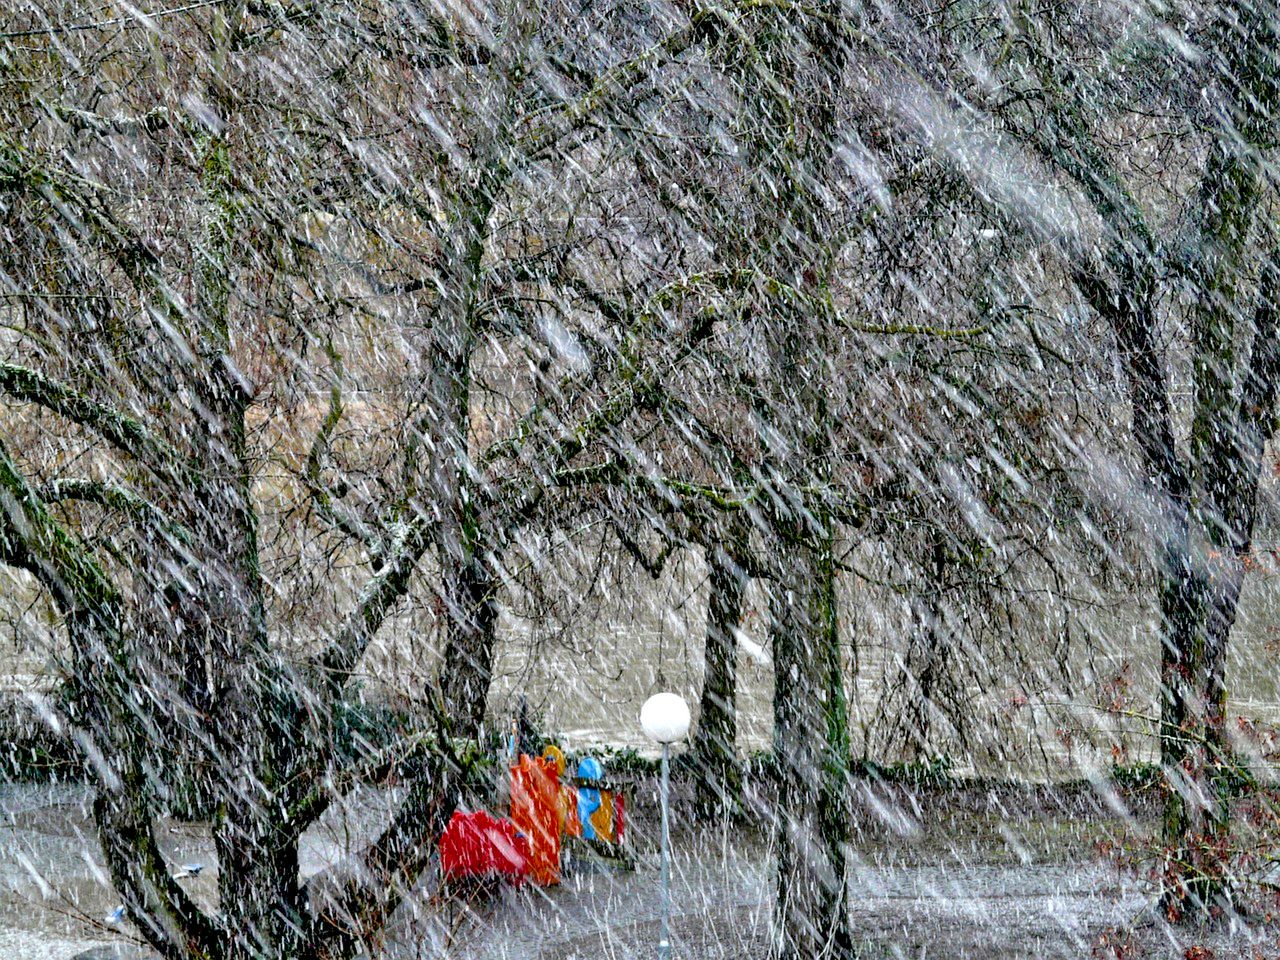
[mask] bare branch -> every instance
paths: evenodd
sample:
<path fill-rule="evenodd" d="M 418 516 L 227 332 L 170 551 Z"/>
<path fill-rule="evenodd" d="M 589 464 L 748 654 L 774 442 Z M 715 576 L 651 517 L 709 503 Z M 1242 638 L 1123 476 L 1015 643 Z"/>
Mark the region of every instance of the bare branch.
<path fill-rule="evenodd" d="M 191 544 L 193 537 L 186 528 L 167 517 L 164 512 L 145 498 L 126 488 L 110 483 L 79 478 L 62 478 L 50 482 L 41 488 L 38 495 L 46 503 L 71 500 L 92 502 L 128 515 L 147 525 L 163 532 L 184 544 Z"/>
<path fill-rule="evenodd" d="M 171 477 L 184 476 L 188 470 L 183 457 L 166 442 L 158 438 L 138 420 L 85 396 L 77 391 L 30 368 L 14 364 L 0 363 L 0 393 L 20 402 L 35 404 L 93 431 L 119 450 L 138 460 L 158 475 Z"/>

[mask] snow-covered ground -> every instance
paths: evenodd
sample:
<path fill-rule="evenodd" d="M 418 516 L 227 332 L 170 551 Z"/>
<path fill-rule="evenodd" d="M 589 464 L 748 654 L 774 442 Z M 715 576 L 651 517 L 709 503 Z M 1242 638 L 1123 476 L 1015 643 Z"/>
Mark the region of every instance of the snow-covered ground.
<path fill-rule="evenodd" d="M 1087 958 L 1103 929 L 1129 923 L 1148 906 L 1141 890 L 1088 853 L 1088 840 L 1107 824 L 1027 808 L 994 816 L 972 809 L 941 816 L 917 808 L 906 828 L 870 817 L 858 831 L 850 891 L 854 936 L 866 956 L 916 958 Z M 492 903 L 445 910 L 427 896 L 401 910 L 386 955 L 413 960 L 651 960 L 660 916 L 651 799 L 638 789 L 632 833 L 639 866 L 634 873 L 577 870 L 552 890 L 505 891 Z M 14 960 L 62 960 L 145 956 L 118 926 L 103 922 L 118 902 L 102 872 L 85 789 L 72 786 L 0 785 L 0 956 Z M 676 824 L 673 885 L 675 957 L 687 960 L 751 960 L 766 951 L 772 887 L 768 843 L 752 833 L 692 830 Z M 211 866 L 184 881 L 201 900 L 212 898 L 216 881 L 208 832 L 200 825 L 172 824 L 162 830 L 160 840 L 173 863 L 203 862 Z M 377 817 L 378 797 L 372 797 L 348 823 L 332 822 L 307 838 L 303 870 L 313 873 L 339 852 L 335 837 L 358 838 Z M 1150 926 L 1141 934 L 1153 956 L 1181 957 L 1186 944 L 1169 942 L 1165 932 Z M 1219 947 L 1218 957 L 1247 956 L 1247 936 L 1219 932 L 1206 939 Z"/>

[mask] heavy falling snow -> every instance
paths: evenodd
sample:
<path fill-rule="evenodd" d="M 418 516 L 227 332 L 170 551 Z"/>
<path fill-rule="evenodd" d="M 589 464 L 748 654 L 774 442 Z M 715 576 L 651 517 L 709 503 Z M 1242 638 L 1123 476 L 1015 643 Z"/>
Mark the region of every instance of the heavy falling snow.
<path fill-rule="evenodd" d="M 1278 960 L 1280 952 L 1280 289 L 1280 6 L 1272 0 L 1044 2 L 1005 0 L 0 0 L 0 960 L 1019 960 Z"/>

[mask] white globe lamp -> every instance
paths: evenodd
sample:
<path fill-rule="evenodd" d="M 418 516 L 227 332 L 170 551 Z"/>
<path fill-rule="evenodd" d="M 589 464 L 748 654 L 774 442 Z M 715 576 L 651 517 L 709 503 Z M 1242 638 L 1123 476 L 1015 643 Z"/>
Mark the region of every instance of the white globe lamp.
<path fill-rule="evenodd" d="M 642 706 L 640 718 L 642 727 L 647 737 L 658 743 L 667 745 L 684 739 L 689 730 L 691 720 L 689 707 L 683 698 L 673 693 L 663 692 L 650 697 Z"/>
<path fill-rule="evenodd" d="M 651 696 L 642 706 L 640 717 L 641 725 L 647 737 L 662 745 L 661 774 L 661 876 L 662 906 L 658 960 L 670 960 L 669 920 L 670 912 L 669 760 L 670 745 L 685 738 L 690 728 L 690 710 L 684 699 L 674 693 L 663 692 Z"/>

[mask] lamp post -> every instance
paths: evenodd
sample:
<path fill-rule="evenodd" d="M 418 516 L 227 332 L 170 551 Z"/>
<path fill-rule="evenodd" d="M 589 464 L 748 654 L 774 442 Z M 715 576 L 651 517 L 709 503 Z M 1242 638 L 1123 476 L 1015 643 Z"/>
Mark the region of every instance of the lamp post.
<path fill-rule="evenodd" d="M 662 908 L 658 960 L 670 960 L 669 920 L 670 910 L 669 763 L 670 745 L 686 737 L 690 724 L 690 711 L 685 701 L 676 694 L 664 692 L 652 696 L 643 704 L 640 719 L 645 735 L 662 746 L 661 771 L 661 876 Z"/>

